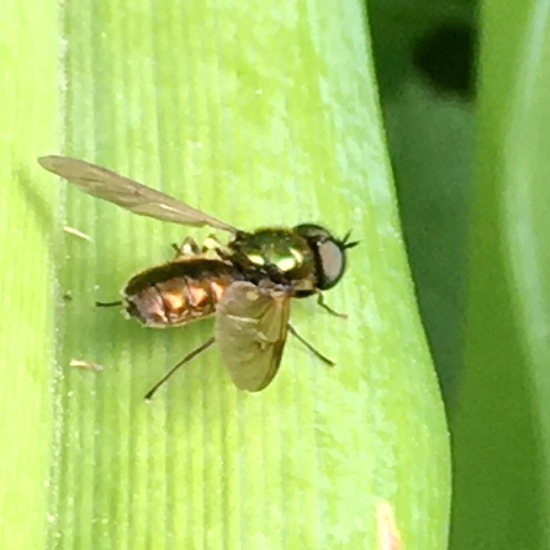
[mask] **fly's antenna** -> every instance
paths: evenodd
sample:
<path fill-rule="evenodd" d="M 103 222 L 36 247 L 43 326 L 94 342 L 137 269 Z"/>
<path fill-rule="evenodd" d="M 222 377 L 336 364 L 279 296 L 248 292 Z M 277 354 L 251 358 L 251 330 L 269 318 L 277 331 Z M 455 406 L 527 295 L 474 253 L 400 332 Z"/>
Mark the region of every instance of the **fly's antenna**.
<path fill-rule="evenodd" d="M 349 242 L 351 235 L 352 230 L 349 230 L 340 242 L 341 247 L 345 250 L 345 249 L 349 249 L 354 247 L 358 245 L 361 241 L 355 241 Z"/>
<path fill-rule="evenodd" d="M 166 373 L 146 394 L 144 398 L 148 401 L 152 399 L 153 396 L 159 388 L 165 382 L 182 366 L 204 351 L 209 347 L 214 344 L 216 338 L 212 337 L 200 346 L 188 354 Z"/>

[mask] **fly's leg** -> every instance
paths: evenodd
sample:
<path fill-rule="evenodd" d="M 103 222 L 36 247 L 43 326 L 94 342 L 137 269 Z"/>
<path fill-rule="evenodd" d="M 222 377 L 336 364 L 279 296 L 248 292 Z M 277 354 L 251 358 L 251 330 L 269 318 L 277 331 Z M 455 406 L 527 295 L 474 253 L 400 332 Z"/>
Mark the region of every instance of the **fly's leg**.
<path fill-rule="evenodd" d="M 214 235 L 209 235 L 205 240 L 202 246 L 199 246 L 193 238 L 187 237 L 180 246 L 174 243 L 171 245 L 176 253 L 174 260 L 201 255 L 207 255 L 212 252 L 217 254 L 220 249 L 221 245 Z"/>
<path fill-rule="evenodd" d="M 205 342 L 187 355 L 181 360 L 173 367 L 150 389 L 145 396 L 145 400 L 150 400 L 159 388 L 165 382 L 182 366 L 214 344 L 215 340 L 213 336 Z"/>
<path fill-rule="evenodd" d="M 244 269 L 250 269 L 254 267 L 254 264 L 243 254 L 238 251 L 234 251 L 222 246 L 218 243 L 212 250 L 218 258 L 227 263 L 230 263 L 238 266 Z"/>
<path fill-rule="evenodd" d="M 119 306 L 123 305 L 123 301 L 119 301 L 105 302 L 96 301 L 95 303 L 96 307 L 106 308 Z"/>
<path fill-rule="evenodd" d="M 221 244 L 214 234 L 210 234 L 205 240 L 202 246 L 201 250 L 203 254 L 210 252 L 218 253 L 216 252 L 221 248 Z"/>
<path fill-rule="evenodd" d="M 327 311 L 328 313 L 332 315 L 343 319 L 347 319 L 348 316 L 346 314 L 340 313 L 336 311 L 329 306 L 324 302 L 324 298 L 323 294 L 319 291 L 318 293 L 317 304 Z"/>
<path fill-rule="evenodd" d="M 178 245 L 172 242 L 172 247 L 176 252 L 174 260 L 180 259 L 184 257 L 195 256 L 201 253 L 201 249 L 193 238 L 188 237 L 183 240 L 182 245 Z"/>
<path fill-rule="evenodd" d="M 315 348 L 297 332 L 292 325 L 288 322 L 287 326 L 290 333 L 294 336 L 308 349 L 319 359 L 327 365 L 331 367 L 335 366 L 335 363 L 330 359 L 325 356 Z"/>
<path fill-rule="evenodd" d="M 235 253 L 231 253 L 225 250 L 218 246 L 215 250 L 216 253 L 221 260 L 228 262 L 232 262 L 234 261 L 236 257 L 240 259 L 240 255 L 238 256 L 237 257 Z"/>

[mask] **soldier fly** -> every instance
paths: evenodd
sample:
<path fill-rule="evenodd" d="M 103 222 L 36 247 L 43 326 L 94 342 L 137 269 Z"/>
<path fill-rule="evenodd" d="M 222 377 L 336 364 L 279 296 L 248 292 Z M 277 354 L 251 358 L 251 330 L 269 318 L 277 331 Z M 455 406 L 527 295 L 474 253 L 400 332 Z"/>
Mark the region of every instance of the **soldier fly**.
<path fill-rule="evenodd" d="M 126 313 L 148 327 L 162 328 L 182 326 L 195 320 L 215 316 L 215 334 L 174 366 L 145 396 L 149 400 L 157 389 L 177 369 L 216 342 L 220 349 L 223 361 L 233 382 L 238 388 L 253 392 L 262 390 L 271 382 L 278 370 L 288 332 L 293 334 L 325 363 L 334 364 L 303 339 L 289 323 L 290 299 L 317 295 L 319 304 L 332 314 L 342 316 L 324 304 L 322 291 L 330 289 L 339 282 L 346 268 L 346 251 L 359 243 L 349 241 L 350 232 L 341 241 L 320 225 L 301 224 L 291 228 L 264 228 L 249 232 L 240 230 L 161 192 L 88 162 L 61 156 L 48 156 L 37 159 L 43 168 L 73 183 L 85 193 L 115 204 L 133 213 L 187 226 L 207 226 L 230 234 L 232 239 L 224 246 L 212 235 L 201 248 L 189 237 L 176 251 L 176 257 L 170 262 L 150 268 L 132 277 L 122 291 L 123 301 L 97 304 L 101 306 L 123 305 Z"/>

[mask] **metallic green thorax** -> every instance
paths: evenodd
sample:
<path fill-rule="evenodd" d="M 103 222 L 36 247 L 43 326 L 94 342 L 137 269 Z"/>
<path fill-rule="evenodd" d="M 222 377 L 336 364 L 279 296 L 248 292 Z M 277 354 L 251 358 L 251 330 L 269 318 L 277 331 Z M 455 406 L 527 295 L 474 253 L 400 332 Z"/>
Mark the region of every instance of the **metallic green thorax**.
<path fill-rule="evenodd" d="M 315 260 L 312 250 L 305 238 L 290 229 L 274 229 L 266 228 L 238 237 L 230 243 L 230 247 L 247 258 L 250 263 L 261 269 L 270 265 L 275 267 L 281 272 L 285 274 L 289 281 L 293 282 L 296 290 L 311 290 L 315 284 Z"/>

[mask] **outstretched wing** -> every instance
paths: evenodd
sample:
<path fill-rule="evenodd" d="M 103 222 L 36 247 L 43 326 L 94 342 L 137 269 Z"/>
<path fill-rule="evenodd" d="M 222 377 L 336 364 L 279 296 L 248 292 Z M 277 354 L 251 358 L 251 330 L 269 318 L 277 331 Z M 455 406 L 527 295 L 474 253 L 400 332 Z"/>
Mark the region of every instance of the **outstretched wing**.
<path fill-rule="evenodd" d="M 136 214 L 155 218 L 161 220 L 185 225 L 198 226 L 208 225 L 213 228 L 235 233 L 237 229 L 170 196 L 106 169 L 84 161 L 62 156 L 45 156 L 38 159 L 39 164 L 47 170 L 72 182 L 84 192 L 95 197 L 115 204 Z"/>
<path fill-rule="evenodd" d="M 274 285 L 257 286 L 251 283 L 239 281 L 232 284 L 228 289 L 217 307 L 216 314 L 215 337 L 221 352 L 223 361 L 234 383 L 238 388 L 253 392 L 262 390 L 271 382 L 279 368 L 288 330 L 288 321 L 290 309 L 290 295 L 283 289 Z"/>

